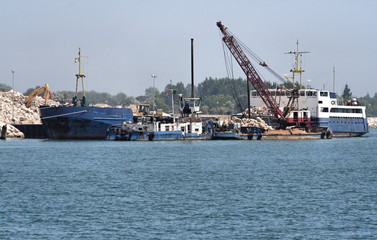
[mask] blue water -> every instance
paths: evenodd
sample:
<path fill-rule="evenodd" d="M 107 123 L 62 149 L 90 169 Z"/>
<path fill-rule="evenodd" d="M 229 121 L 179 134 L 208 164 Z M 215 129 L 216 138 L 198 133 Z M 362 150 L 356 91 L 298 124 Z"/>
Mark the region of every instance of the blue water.
<path fill-rule="evenodd" d="M 141 142 L 74 141 L 23 140 L 0 141 L 0 239 L 377 239 L 377 130 L 373 129 L 365 137 L 324 140 L 276 141 L 209 141 Z"/>

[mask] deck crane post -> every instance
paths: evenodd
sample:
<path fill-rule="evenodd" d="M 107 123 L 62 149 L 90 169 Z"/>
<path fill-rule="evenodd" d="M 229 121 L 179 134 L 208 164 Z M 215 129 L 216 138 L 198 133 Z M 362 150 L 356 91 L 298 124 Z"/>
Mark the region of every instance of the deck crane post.
<path fill-rule="evenodd" d="M 294 69 L 291 69 L 290 72 L 292 72 L 292 83 L 294 88 L 295 80 L 295 74 L 299 74 L 299 81 L 300 81 L 299 85 L 299 89 L 303 88 L 302 87 L 302 73 L 305 72 L 302 68 L 302 54 L 307 53 L 311 53 L 308 51 L 299 51 L 299 44 L 298 39 L 296 43 L 297 47 L 297 51 L 292 51 L 285 53 L 288 54 L 294 54 L 295 56 L 295 62 Z"/>
<path fill-rule="evenodd" d="M 85 106 L 86 104 L 86 100 L 84 84 L 84 78 L 87 77 L 83 74 L 82 69 L 82 65 L 81 63 L 83 56 L 81 56 L 81 50 L 79 47 L 78 58 L 75 58 L 75 63 L 79 62 L 79 72 L 80 73 L 76 74 L 76 91 L 72 101 L 74 106 L 77 106 L 78 101 L 80 101 L 80 99 L 78 99 L 78 91 L 79 79 L 81 79 L 82 89 L 82 93 L 81 106 Z"/>
<path fill-rule="evenodd" d="M 270 92 L 257 72 L 246 55 L 241 47 L 235 38 L 235 37 L 230 34 L 225 26 L 219 21 L 217 25 L 224 36 L 222 39 L 246 75 L 248 80 L 253 86 L 260 96 L 267 107 L 272 112 L 276 119 L 283 122 L 287 122 L 286 118 L 279 108 L 279 107 L 276 101 L 272 96 Z"/>

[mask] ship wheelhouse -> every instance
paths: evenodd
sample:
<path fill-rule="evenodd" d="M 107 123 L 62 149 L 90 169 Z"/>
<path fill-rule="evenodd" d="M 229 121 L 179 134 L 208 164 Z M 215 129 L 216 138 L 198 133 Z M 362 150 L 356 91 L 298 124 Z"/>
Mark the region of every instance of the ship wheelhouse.
<path fill-rule="evenodd" d="M 318 116 L 319 111 L 318 110 L 319 105 L 338 105 L 336 94 L 328 91 L 324 91 L 313 89 L 300 89 L 299 91 L 298 106 L 298 110 L 302 110 L 304 109 L 310 111 L 310 115 L 313 117 Z M 279 105 L 282 111 L 286 105 L 287 106 L 291 92 L 290 90 L 282 89 L 283 90 L 277 89 L 270 89 L 271 94 Z M 250 102 L 252 107 L 261 107 L 265 105 L 260 97 L 257 92 L 253 90 L 250 94 L 251 98 Z"/>

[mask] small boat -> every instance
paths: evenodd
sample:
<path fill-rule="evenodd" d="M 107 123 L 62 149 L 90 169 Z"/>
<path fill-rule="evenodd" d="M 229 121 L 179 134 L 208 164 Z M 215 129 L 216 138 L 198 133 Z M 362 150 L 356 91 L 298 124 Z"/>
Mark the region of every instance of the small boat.
<path fill-rule="evenodd" d="M 125 122 L 120 126 L 115 125 L 108 128 L 106 140 L 134 141 L 157 141 L 180 140 L 207 140 L 212 138 L 212 133 L 206 132 L 206 130 L 211 129 L 211 122 L 204 125 L 201 119 L 193 118 L 183 118 L 167 116 L 134 116 L 133 121 L 131 122 Z"/>
<path fill-rule="evenodd" d="M 262 135 L 265 131 L 265 130 L 259 127 L 240 127 L 236 124 L 229 124 L 228 126 L 216 127 L 214 130 L 212 138 L 214 140 L 251 140 L 255 139 L 260 140 Z"/>

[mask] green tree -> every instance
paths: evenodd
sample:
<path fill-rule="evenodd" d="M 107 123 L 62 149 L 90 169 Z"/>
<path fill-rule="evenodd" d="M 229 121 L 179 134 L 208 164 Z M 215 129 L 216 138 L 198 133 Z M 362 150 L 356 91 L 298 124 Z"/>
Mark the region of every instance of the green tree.
<path fill-rule="evenodd" d="M 12 88 L 9 86 L 5 84 L 1 83 L 0 84 L 0 91 L 3 92 L 7 92 L 11 90 Z"/>
<path fill-rule="evenodd" d="M 203 82 L 198 85 L 197 90 L 199 96 L 205 99 L 202 106 L 203 112 L 208 109 L 208 112 L 213 112 L 221 109 L 217 106 L 213 105 L 214 102 L 210 103 L 205 100 L 211 96 L 225 95 L 229 97 L 229 103 L 232 107 L 228 106 L 226 111 L 233 113 L 243 111 L 247 106 L 247 83 L 245 79 L 238 78 L 238 79 L 221 78 L 221 79 L 206 78 Z M 220 111 L 224 112 L 224 108 Z"/>
<path fill-rule="evenodd" d="M 154 99 L 152 98 L 156 96 L 159 95 L 160 92 L 159 91 L 157 88 L 149 87 L 146 89 L 145 90 L 145 95 L 147 98 Z"/>
<path fill-rule="evenodd" d="M 187 89 L 182 82 L 178 82 L 177 84 L 172 86 L 172 88 L 176 90 L 176 94 L 182 94 L 182 95 L 187 97 L 191 94 L 187 91 Z"/>
<path fill-rule="evenodd" d="M 366 107 L 366 113 L 368 117 L 376 117 L 377 115 L 377 93 L 375 93 L 374 97 L 370 97 L 370 95 L 368 94 L 364 97 L 362 97 L 358 98 L 358 103 Z"/>
<path fill-rule="evenodd" d="M 156 105 L 156 109 L 161 109 L 165 112 L 170 112 L 170 108 L 171 110 L 170 105 L 169 107 L 166 103 L 165 105 L 164 99 L 160 96 L 158 96 L 157 98 L 156 96 L 155 103 Z"/>
<path fill-rule="evenodd" d="M 234 103 L 231 96 L 223 94 L 219 94 L 217 95 L 213 95 L 206 97 L 203 101 L 203 105 L 208 107 L 207 113 L 212 114 L 225 114 L 229 112 L 233 112 L 234 104 Z"/>
<path fill-rule="evenodd" d="M 53 95 L 53 99 L 56 101 L 58 101 L 63 104 L 71 102 L 73 97 L 76 94 L 72 91 L 57 91 L 59 92 L 54 92 Z"/>
<path fill-rule="evenodd" d="M 352 93 L 349 87 L 348 88 L 348 84 L 346 84 L 344 89 L 343 92 L 342 97 L 344 101 L 346 101 L 352 98 Z"/>
<path fill-rule="evenodd" d="M 118 94 L 114 96 L 114 99 L 116 103 L 116 105 L 121 105 L 123 107 L 128 106 L 132 104 L 135 104 L 135 98 L 133 97 L 128 97 L 126 94 L 122 93 L 118 93 Z"/>
<path fill-rule="evenodd" d="M 138 96 L 137 95 L 136 100 L 139 104 L 142 103 L 147 103 L 148 99 L 145 95 L 140 95 L 142 96 Z"/>
<path fill-rule="evenodd" d="M 40 87 L 39 85 L 34 88 L 28 88 L 23 94 L 24 96 L 28 96 L 36 89 Z M 41 95 L 44 93 L 39 94 Z"/>

